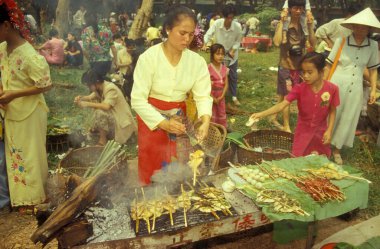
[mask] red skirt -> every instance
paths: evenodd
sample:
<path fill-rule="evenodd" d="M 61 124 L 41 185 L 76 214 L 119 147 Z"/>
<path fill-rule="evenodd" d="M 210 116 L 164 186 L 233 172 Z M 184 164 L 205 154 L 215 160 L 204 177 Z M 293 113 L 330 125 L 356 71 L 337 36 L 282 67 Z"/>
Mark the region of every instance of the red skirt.
<path fill-rule="evenodd" d="M 138 171 L 140 182 L 145 185 L 151 183 L 151 176 L 157 171 L 171 162 L 172 158 L 176 158 L 177 155 L 176 150 L 176 140 L 174 135 L 169 136 L 167 132 L 158 128 L 152 131 L 149 128 L 137 114 L 138 128 Z M 185 115 L 186 111 L 186 106 L 185 102 L 167 102 L 152 98 L 148 98 L 148 102 L 153 106 L 161 110 L 165 111 L 180 108 Z"/>

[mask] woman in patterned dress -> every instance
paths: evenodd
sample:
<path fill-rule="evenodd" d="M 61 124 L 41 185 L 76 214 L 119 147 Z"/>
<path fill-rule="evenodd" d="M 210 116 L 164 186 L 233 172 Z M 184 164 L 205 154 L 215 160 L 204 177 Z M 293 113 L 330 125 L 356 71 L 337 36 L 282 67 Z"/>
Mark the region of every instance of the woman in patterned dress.
<path fill-rule="evenodd" d="M 44 189 L 48 173 L 48 166 L 45 145 L 46 141 L 47 119 L 48 109 L 42 93 L 47 91 L 51 88 L 51 84 L 49 67 L 44 57 L 38 54 L 31 44 L 26 40 L 27 36 L 22 15 L 13 1 L 0 1 L 0 64 L 1 76 L 0 103 L 5 115 L 5 152 L 11 203 L 12 207 L 22 207 L 20 211 L 45 201 L 46 197 Z"/>

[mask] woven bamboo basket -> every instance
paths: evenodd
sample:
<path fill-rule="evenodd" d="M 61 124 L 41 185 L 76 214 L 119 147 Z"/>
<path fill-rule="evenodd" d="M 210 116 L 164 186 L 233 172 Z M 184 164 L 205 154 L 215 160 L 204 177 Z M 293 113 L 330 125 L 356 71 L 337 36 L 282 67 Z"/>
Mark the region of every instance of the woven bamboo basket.
<path fill-rule="evenodd" d="M 259 163 L 263 160 L 271 161 L 272 160 L 277 160 L 291 157 L 291 152 L 293 141 L 293 134 L 287 132 L 275 130 L 259 130 L 246 134 L 243 139 L 253 148 L 259 147 L 263 148 L 263 152 L 257 152 L 238 147 L 237 152 L 238 163 L 243 164 L 252 164 Z M 268 150 L 264 149 L 268 147 Z"/>
<path fill-rule="evenodd" d="M 220 153 L 220 157 L 218 163 L 217 170 L 225 168 L 230 166 L 229 165 L 228 162 L 234 162 L 234 159 L 236 152 L 237 149 L 235 144 L 233 143 L 228 143 L 226 148 Z"/>
<path fill-rule="evenodd" d="M 58 168 L 62 168 L 70 172 L 71 173 L 77 174 L 79 176 L 83 176 L 89 167 L 93 167 L 96 162 L 101 154 L 103 150 L 104 146 L 93 146 L 89 147 L 86 147 L 74 150 L 70 150 L 63 159 L 59 162 L 58 167 Z"/>
<path fill-rule="evenodd" d="M 202 144 L 202 147 L 209 151 L 213 152 L 215 155 L 215 157 L 207 156 L 205 161 L 206 163 L 206 167 L 213 170 L 217 167 L 221 150 L 222 150 L 223 144 L 227 134 L 226 129 L 222 126 L 218 124 L 214 123 L 210 123 L 208 135 Z M 177 139 L 177 158 L 179 162 L 184 163 L 188 163 L 190 153 L 194 152 L 194 148 L 191 144 L 189 138 L 186 136 L 178 136 Z M 199 122 L 194 125 L 195 130 L 199 127 L 201 123 Z"/>

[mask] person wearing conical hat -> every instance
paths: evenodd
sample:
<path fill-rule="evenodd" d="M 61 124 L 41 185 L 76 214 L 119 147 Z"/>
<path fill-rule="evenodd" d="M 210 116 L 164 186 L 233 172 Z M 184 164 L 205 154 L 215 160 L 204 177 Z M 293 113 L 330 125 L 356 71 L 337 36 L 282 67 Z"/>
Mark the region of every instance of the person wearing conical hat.
<path fill-rule="evenodd" d="M 341 104 L 337 109 L 336 119 L 332 139 L 334 161 L 338 164 L 343 164 L 340 153 L 340 149 L 344 146 L 352 147 L 354 141 L 355 133 L 361 111 L 363 98 L 363 72 L 367 67 L 369 71 L 371 88 L 369 104 L 373 104 L 375 101 L 377 74 L 377 68 L 379 65 L 378 44 L 373 40 L 369 39 L 369 34 L 373 32 L 380 32 L 380 22 L 369 7 L 341 23 L 341 25 L 352 30 L 352 34 L 344 38 L 338 38 L 335 43 L 330 54 L 327 59 L 328 64 L 326 74 L 328 75 L 336 58 L 338 59 L 338 63 L 330 81 L 339 86 L 339 93 L 341 100 Z M 337 57 L 338 52 L 343 44 L 340 56 Z"/>

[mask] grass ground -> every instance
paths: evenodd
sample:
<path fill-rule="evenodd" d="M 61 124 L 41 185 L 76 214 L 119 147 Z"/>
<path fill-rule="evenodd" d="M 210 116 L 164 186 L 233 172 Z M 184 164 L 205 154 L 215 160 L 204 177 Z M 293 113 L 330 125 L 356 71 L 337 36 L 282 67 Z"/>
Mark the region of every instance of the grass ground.
<path fill-rule="evenodd" d="M 242 52 L 239 56 L 239 66 L 242 71 L 239 75 L 238 96 L 242 103 L 241 109 L 250 112 L 254 112 L 263 110 L 273 105 L 276 101 L 276 81 L 277 73 L 268 69 L 277 65 L 278 59 L 278 50 L 274 49 L 268 53 L 249 54 Z M 49 124 L 68 125 L 73 128 L 79 129 L 85 131 L 90 127 L 91 121 L 91 110 L 81 109 L 73 105 L 73 100 L 75 96 L 88 94 L 88 89 L 80 83 L 81 75 L 84 70 L 74 69 L 66 69 L 52 68 L 51 72 L 53 81 L 56 86 L 53 90 L 46 94 L 46 99 L 51 111 L 49 115 Z M 364 176 L 373 182 L 370 188 L 370 194 L 369 198 L 368 209 L 361 211 L 360 214 L 363 218 L 367 218 L 380 214 L 380 150 L 375 144 L 371 142 L 367 144 L 357 140 L 353 148 L 343 150 L 343 158 L 346 159 L 346 163 L 360 169 L 364 172 Z M 250 130 L 244 125 L 248 117 L 245 115 L 236 115 L 229 118 L 229 125 L 232 130 L 245 134 Z M 271 128 L 269 123 L 265 120 L 259 121 L 259 128 Z M 136 149 L 134 144 L 130 145 L 130 156 L 134 158 L 137 154 Z M 291 118 L 291 124 L 293 128 L 296 122 L 297 114 L 292 111 Z M 202 53 L 206 60 L 209 61 L 209 54 Z M 54 155 L 50 156 L 52 163 L 56 161 Z"/>

